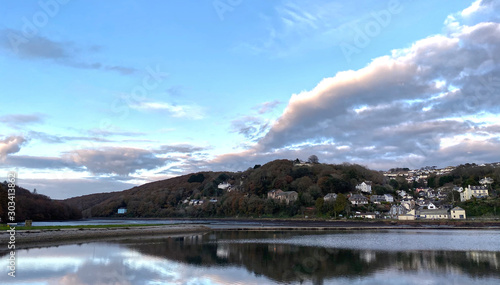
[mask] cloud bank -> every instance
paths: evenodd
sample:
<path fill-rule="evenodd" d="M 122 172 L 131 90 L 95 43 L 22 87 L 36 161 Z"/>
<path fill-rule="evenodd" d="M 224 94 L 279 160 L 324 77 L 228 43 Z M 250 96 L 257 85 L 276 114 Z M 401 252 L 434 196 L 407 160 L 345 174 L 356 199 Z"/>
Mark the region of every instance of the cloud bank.
<path fill-rule="evenodd" d="M 471 161 L 500 161 L 500 135 L 498 131 L 500 116 L 500 105 L 497 98 L 500 93 L 500 25 L 498 21 L 498 1 L 477 1 L 470 7 L 446 20 L 448 34 L 432 36 L 416 42 L 410 47 L 391 51 L 391 55 L 376 58 L 363 69 L 343 71 L 332 77 L 323 79 L 314 89 L 293 95 L 282 115 L 254 147 L 242 153 L 219 156 L 212 163 L 223 168 L 239 161 L 247 166 L 253 161 L 264 162 L 269 158 L 279 156 L 286 158 L 316 154 L 328 162 L 355 162 L 378 168 L 386 168 L 401 165 L 416 167 L 423 165 L 459 164 Z"/>

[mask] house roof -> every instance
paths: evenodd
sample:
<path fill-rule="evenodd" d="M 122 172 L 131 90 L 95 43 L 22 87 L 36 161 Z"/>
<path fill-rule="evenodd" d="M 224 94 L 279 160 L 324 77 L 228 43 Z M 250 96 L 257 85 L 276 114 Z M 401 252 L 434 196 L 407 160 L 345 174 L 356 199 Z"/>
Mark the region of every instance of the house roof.
<path fill-rule="evenodd" d="M 485 186 L 470 186 L 469 184 L 470 189 L 473 190 L 486 190 L 489 189 Z"/>
<path fill-rule="evenodd" d="M 368 200 L 365 196 L 358 194 L 354 194 L 348 199 L 350 200 L 359 199 Z"/>
<path fill-rule="evenodd" d="M 450 210 L 455 211 L 461 210 L 462 211 L 465 209 L 461 209 L 463 208 L 456 206 L 458 207 L 455 207 Z"/>

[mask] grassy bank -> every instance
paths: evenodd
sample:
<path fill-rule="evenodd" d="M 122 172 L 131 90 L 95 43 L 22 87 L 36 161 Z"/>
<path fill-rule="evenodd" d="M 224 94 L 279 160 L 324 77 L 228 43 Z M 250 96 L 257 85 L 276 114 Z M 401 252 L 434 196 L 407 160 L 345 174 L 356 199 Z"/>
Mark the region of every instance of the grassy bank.
<path fill-rule="evenodd" d="M 22 226 L 16 226 L 15 229 L 18 230 L 52 230 L 73 229 L 91 229 L 114 228 L 128 228 L 137 227 L 160 226 L 170 225 L 174 226 L 179 224 L 109 224 L 107 225 L 78 225 L 56 226 L 34 226 L 30 227 Z M 0 225 L 0 231 L 7 230 L 11 228 L 6 225 Z"/>

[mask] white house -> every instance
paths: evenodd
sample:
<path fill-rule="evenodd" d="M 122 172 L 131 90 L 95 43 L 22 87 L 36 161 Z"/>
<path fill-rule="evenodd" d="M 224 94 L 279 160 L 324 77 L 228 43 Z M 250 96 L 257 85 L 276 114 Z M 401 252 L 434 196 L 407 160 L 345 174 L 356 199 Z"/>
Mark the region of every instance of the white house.
<path fill-rule="evenodd" d="M 432 210 L 426 209 L 428 210 L 418 210 L 416 213 L 416 217 L 420 219 L 449 219 L 450 217 L 450 215 L 446 209 L 430 209 Z"/>
<path fill-rule="evenodd" d="M 431 202 L 430 201 L 428 205 L 427 203 L 427 209 L 431 210 L 435 210 L 438 208 Z"/>
<path fill-rule="evenodd" d="M 284 202 L 286 202 L 286 204 L 290 204 L 292 202 L 296 201 L 298 198 L 298 193 L 295 191 L 285 191 L 287 192 L 283 192 L 276 195 L 274 199 Z"/>
<path fill-rule="evenodd" d="M 489 196 L 488 189 L 486 186 L 470 186 L 469 184 L 469 186 L 465 188 L 463 192 L 460 193 L 460 198 L 462 202 L 465 201 L 469 200 L 473 197 L 480 198 L 488 197 Z"/>
<path fill-rule="evenodd" d="M 280 189 L 275 189 L 273 190 L 272 190 L 267 193 L 268 199 L 276 199 L 277 197 L 278 196 L 285 192 Z"/>
<path fill-rule="evenodd" d="M 372 203 L 379 204 L 386 201 L 384 195 L 371 195 L 370 200 Z"/>
<path fill-rule="evenodd" d="M 397 216 L 398 220 L 415 220 L 415 211 L 414 209 L 410 211 L 405 214 L 402 214 Z"/>
<path fill-rule="evenodd" d="M 366 181 L 356 186 L 356 189 L 366 193 L 370 194 L 372 193 L 372 189 L 371 186 L 372 182 L 370 181 Z"/>
<path fill-rule="evenodd" d="M 486 177 L 482 179 L 478 182 L 483 185 L 487 184 L 491 184 L 495 181 L 492 178 Z"/>
<path fill-rule="evenodd" d="M 324 196 L 324 200 L 325 202 L 330 201 L 335 201 L 337 197 L 337 194 L 335 193 L 329 193 Z"/>
<path fill-rule="evenodd" d="M 122 208 L 118 208 L 117 213 L 120 214 L 126 214 L 127 212 L 127 208 L 121 207 Z"/>
<path fill-rule="evenodd" d="M 392 205 L 390 209 L 389 214 L 392 217 L 390 218 L 395 218 L 406 213 L 407 211 L 407 210 L 404 206 L 400 205 Z"/>
<path fill-rule="evenodd" d="M 459 207 L 456 207 L 450 210 L 451 219 L 466 219 L 466 214 L 465 210 Z"/>
<path fill-rule="evenodd" d="M 231 187 L 231 186 L 232 185 L 227 182 L 222 182 L 224 183 L 220 183 L 218 186 L 219 189 L 225 190 Z"/>
<path fill-rule="evenodd" d="M 415 207 L 415 202 L 413 198 L 403 198 L 405 199 L 401 200 L 401 205 L 405 207 L 408 210 L 414 209 Z"/>
<path fill-rule="evenodd" d="M 347 199 L 354 205 L 364 204 L 368 204 L 368 200 L 365 196 L 358 194 L 353 194 L 352 196 Z"/>
<path fill-rule="evenodd" d="M 298 193 L 295 191 L 289 191 L 285 192 L 280 189 L 276 190 L 273 190 L 268 192 L 268 199 L 272 199 L 285 202 L 288 204 L 291 202 L 296 201 L 298 198 Z"/>
<path fill-rule="evenodd" d="M 390 203 L 394 202 L 394 199 L 392 195 L 388 194 L 385 194 L 383 195 L 386 202 L 390 202 Z"/>

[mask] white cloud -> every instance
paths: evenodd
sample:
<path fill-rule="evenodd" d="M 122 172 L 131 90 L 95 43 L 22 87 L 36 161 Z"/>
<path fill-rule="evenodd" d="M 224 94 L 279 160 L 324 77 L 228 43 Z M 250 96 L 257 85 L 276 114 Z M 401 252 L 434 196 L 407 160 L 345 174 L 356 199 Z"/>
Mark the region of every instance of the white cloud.
<path fill-rule="evenodd" d="M 423 164 L 435 165 L 500 159 L 500 134 L 495 131 L 493 120 L 500 121 L 500 107 L 497 96 L 500 92 L 500 24 L 490 20 L 498 19 L 499 9 L 492 11 L 487 7 L 496 7 L 500 1 L 483 1 L 467 11 L 467 22 L 487 13 L 484 17 L 489 21 L 467 26 L 457 22 L 455 32 L 445 35 L 436 35 L 415 42 L 411 47 L 392 51 L 391 55 L 376 58 L 363 69 L 339 72 L 333 77 L 324 79 L 312 90 L 293 95 L 283 113 L 257 145 L 244 153 L 221 156 L 212 162 L 216 165 L 233 165 L 237 159 L 241 164 L 261 163 L 275 157 L 292 158 L 322 152 L 322 157 L 333 162 L 349 161 L 376 166 L 396 166 L 401 163 L 411 167 L 419 167 Z M 483 117 L 487 114 L 489 121 L 481 122 L 465 119 L 469 117 Z M 489 138 L 485 141 L 474 139 L 460 140 L 463 135 Z M 460 151 L 461 147 L 469 149 L 465 154 Z M 441 147 L 442 140 L 450 147 Z M 308 145 L 298 149 L 296 145 Z M 460 17 L 456 15 L 455 20 L 460 21 Z"/>
<path fill-rule="evenodd" d="M 148 102 L 144 101 L 131 105 L 131 108 L 139 110 L 148 111 L 165 111 L 173 117 L 183 118 L 198 119 L 203 119 L 205 116 L 205 112 L 203 107 L 196 105 L 180 105 L 172 104 L 165 102 Z"/>
<path fill-rule="evenodd" d="M 20 136 L 9 136 L 4 139 L 0 139 L 0 160 L 5 160 L 6 156 L 10 154 L 16 153 L 20 151 L 22 145 L 26 143 L 27 141 L 24 137 Z"/>
<path fill-rule="evenodd" d="M 154 152 L 143 149 L 120 147 L 104 147 L 106 148 L 94 149 L 83 149 L 75 150 L 67 154 L 67 159 L 71 160 L 77 165 L 83 166 L 89 171 L 95 174 L 108 174 L 127 175 L 132 174 L 137 171 L 143 169 L 149 170 L 164 166 L 169 159 L 157 157 Z"/>

